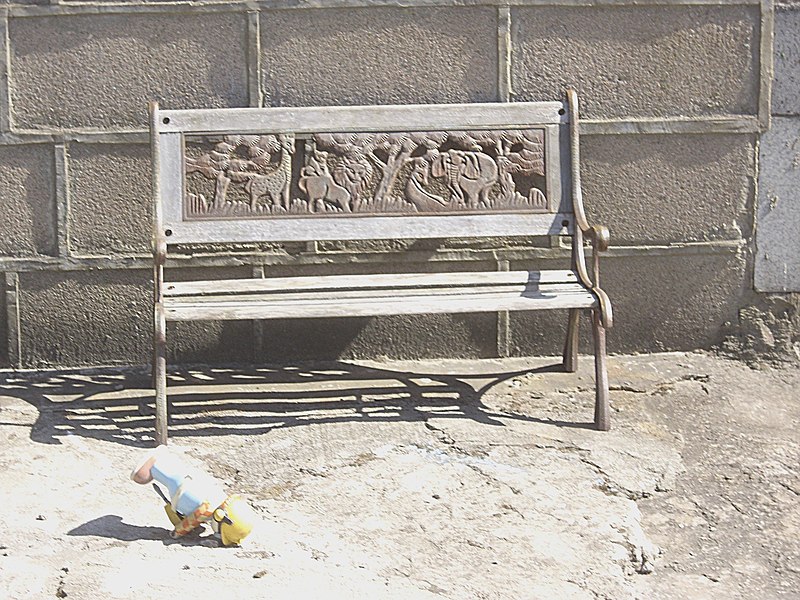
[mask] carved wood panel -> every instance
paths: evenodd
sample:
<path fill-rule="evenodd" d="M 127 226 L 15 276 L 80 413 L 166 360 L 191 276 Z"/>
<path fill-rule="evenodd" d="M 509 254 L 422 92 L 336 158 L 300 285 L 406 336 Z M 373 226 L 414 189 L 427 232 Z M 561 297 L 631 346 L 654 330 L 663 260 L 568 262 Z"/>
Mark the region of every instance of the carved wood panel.
<path fill-rule="evenodd" d="M 354 215 L 475 214 L 505 212 L 545 213 L 549 210 L 546 172 L 545 131 L 542 127 L 523 130 L 483 131 L 439 131 L 399 133 L 318 134 L 299 140 L 293 134 L 231 135 L 213 139 L 187 137 L 185 158 L 186 184 L 184 215 L 185 219 L 256 218 L 311 215 Z"/>

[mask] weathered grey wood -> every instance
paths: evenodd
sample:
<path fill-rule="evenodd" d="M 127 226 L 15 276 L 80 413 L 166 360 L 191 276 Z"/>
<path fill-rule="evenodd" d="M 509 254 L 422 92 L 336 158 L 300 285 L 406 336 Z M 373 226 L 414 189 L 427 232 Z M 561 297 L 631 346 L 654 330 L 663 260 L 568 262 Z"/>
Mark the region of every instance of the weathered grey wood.
<path fill-rule="evenodd" d="M 337 317 L 352 316 L 357 317 L 449 313 L 494 312 L 498 310 L 520 311 L 548 309 L 590 308 L 597 306 L 597 300 L 591 293 L 575 284 L 575 289 L 569 292 L 563 289 L 550 294 L 544 289 L 525 294 L 503 293 L 453 296 L 449 295 L 435 295 L 408 297 L 396 299 L 386 297 L 342 300 L 336 297 L 307 300 L 298 299 L 242 302 L 237 299 L 213 301 L 209 299 L 193 303 L 165 301 L 165 315 L 168 320 L 226 320 Z"/>
<path fill-rule="evenodd" d="M 162 236 L 166 236 L 168 243 L 175 243 L 168 233 L 176 224 L 181 222 L 183 218 L 182 210 L 184 194 L 184 175 L 183 140 L 181 134 L 158 134 L 158 153 L 160 180 L 159 188 L 161 228 L 156 234 Z"/>
<path fill-rule="evenodd" d="M 548 195 L 548 211 L 552 213 L 573 213 L 571 201 L 571 176 L 568 151 L 569 143 L 568 126 L 548 128 L 545 133 L 545 150 L 550 162 L 546 171 Z"/>
<path fill-rule="evenodd" d="M 290 218 L 237 221 L 198 221 L 182 222 L 176 216 L 176 205 L 166 204 L 164 216 L 168 244 L 217 243 L 237 243 L 271 241 L 342 240 L 390 239 L 414 239 L 460 237 L 482 237 L 540 235 L 555 235 L 572 232 L 574 217 L 569 213 L 549 214 L 506 214 L 388 217 Z M 174 185 L 179 185 L 171 178 L 165 178 L 162 184 L 164 196 L 174 192 Z"/>
<path fill-rule="evenodd" d="M 412 288 L 374 288 L 333 290 L 327 289 L 299 292 L 287 291 L 272 291 L 264 293 L 236 294 L 226 293 L 210 295 L 184 296 L 165 298 L 164 303 L 168 308 L 217 303 L 228 305 L 243 304 L 248 305 L 260 303 L 272 305 L 279 303 L 286 304 L 290 303 L 305 304 L 323 303 L 332 300 L 345 304 L 367 300 L 384 304 L 399 304 L 424 300 L 447 299 L 482 298 L 486 300 L 487 305 L 494 303 L 496 298 L 504 299 L 510 297 L 532 297 L 542 295 L 548 296 L 578 294 L 591 296 L 590 292 L 579 284 L 532 285 L 518 284 L 509 285 L 456 287 Z M 394 314 L 407 314 L 402 312 Z"/>
<path fill-rule="evenodd" d="M 235 132 L 244 134 L 265 133 L 284 133 L 307 134 L 326 132 L 374 132 L 446 130 L 501 129 L 520 129 L 535 124 L 559 124 L 569 122 L 565 102 L 542 102 L 530 103 L 453 104 L 314 107 L 297 107 L 172 110 L 161 111 L 161 131 L 168 133 L 214 134 Z"/>
<path fill-rule="evenodd" d="M 567 270 L 548 270 L 544 271 L 512 271 L 433 273 L 374 274 L 364 275 L 338 275 L 303 277 L 289 277 L 254 279 L 237 279 L 201 281 L 166 282 L 163 294 L 168 297 L 253 293 L 274 291 L 283 292 L 298 292 L 304 290 L 342 290 L 387 288 L 393 290 L 412 288 L 488 286 L 493 285 L 578 283 L 578 278 L 574 272 Z"/>

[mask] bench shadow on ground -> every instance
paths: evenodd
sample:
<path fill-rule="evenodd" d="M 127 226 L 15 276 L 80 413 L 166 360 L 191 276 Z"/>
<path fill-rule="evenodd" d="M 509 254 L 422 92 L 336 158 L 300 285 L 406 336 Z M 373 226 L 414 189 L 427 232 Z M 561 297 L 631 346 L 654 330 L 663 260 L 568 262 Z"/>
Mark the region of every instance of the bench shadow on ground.
<path fill-rule="evenodd" d="M 564 373 L 560 363 L 512 372 L 445 374 L 421 373 L 336 362 L 324 364 L 259 367 L 204 367 L 175 369 L 168 374 L 170 439 L 193 436 L 266 434 L 275 429 L 308 425 L 347 422 L 425 421 L 431 418 L 464 418 L 495 426 L 505 426 L 501 418 L 548 424 L 559 427 L 592 428 L 592 422 L 570 422 L 500 411 L 484 404 L 483 399 L 487 392 L 499 384 L 519 376 L 541 373 Z M 71 371 L 28 374 L 9 373 L 0 379 L 0 395 L 21 399 L 38 409 L 38 417 L 31 431 L 31 440 L 45 444 L 59 444 L 62 437 L 74 435 L 139 447 L 154 445 L 154 397 L 149 374 L 145 371 L 102 369 L 89 372 Z"/>

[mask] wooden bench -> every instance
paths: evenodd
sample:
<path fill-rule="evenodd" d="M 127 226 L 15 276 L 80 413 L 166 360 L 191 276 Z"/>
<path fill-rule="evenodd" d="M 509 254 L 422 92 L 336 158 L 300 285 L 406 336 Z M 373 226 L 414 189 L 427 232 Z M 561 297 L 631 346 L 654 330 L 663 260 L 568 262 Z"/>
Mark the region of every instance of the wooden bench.
<path fill-rule="evenodd" d="M 579 167 L 578 96 L 570 89 L 565 101 L 491 104 L 241 109 L 161 110 L 151 104 L 154 224 L 154 383 L 156 391 L 156 442 L 167 441 L 166 321 L 365 316 L 562 309 L 570 311 L 562 366 L 572 373 L 576 368 L 580 311 L 592 310 L 596 382 L 595 426 L 602 431 L 610 428 L 604 333 L 613 324 L 609 297 L 599 288 L 599 253 L 607 248 L 610 235 L 605 227 L 588 225 L 582 203 Z M 571 268 L 567 270 L 374 274 L 201 281 L 165 281 L 164 268 L 171 245 L 307 241 L 493 237 L 498 236 L 570 236 Z M 584 242 L 592 244 L 592 270 L 587 269 Z"/>

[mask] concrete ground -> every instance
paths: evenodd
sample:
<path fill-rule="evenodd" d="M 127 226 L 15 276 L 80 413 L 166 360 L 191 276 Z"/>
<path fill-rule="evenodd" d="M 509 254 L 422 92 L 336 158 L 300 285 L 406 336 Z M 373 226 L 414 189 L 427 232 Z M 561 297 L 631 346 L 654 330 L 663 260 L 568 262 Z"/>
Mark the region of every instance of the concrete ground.
<path fill-rule="evenodd" d="M 735 361 L 698 353 L 611 357 L 610 366 L 613 430 L 603 434 L 589 428 L 593 401 L 591 359 L 583 356 L 579 375 L 559 373 L 548 360 L 439 361 L 422 363 L 351 363 L 259 369 L 185 369 L 170 375 L 173 410 L 171 447 L 248 499 L 263 520 L 241 548 L 220 548 L 206 535 L 171 541 L 167 519 L 153 490 L 130 482 L 128 473 L 152 441 L 151 394 L 145 374 L 114 371 L 5 374 L 0 382 L 0 465 L 6 482 L 0 489 L 6 525 L 0 536 L 0 598 L 340 598 L 561 599 L 800 598 L 800 401 L 800 368 L 754 370 Z"/>

